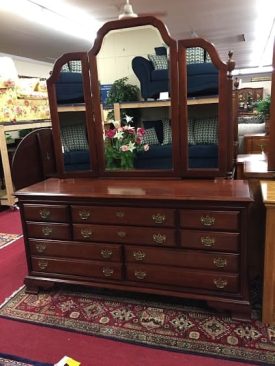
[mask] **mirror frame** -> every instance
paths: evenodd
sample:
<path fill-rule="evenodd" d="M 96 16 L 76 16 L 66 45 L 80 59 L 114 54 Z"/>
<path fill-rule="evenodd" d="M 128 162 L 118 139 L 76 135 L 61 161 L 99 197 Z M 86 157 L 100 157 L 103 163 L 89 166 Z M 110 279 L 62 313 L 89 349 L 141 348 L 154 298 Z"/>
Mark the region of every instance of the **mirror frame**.
<path fill-rule="evenodd" d="M 126 176 L 141 177 L 148 176 L 152 177 L 156 176 L 179 176 L 179 159 L 178 120 L 178 81 L 177 58 L 177 42 L 171 38 L 165 25 L 159 19 L 149 16 L 112 21 L 105 23 L 99 30 L 94 44 L 92 48 L 88 53 L 90 65 L 91 85 L 95 117 L 96 134 L 98 153 L 99 176 Z M 123 170 L 109 171 L 105 169 L 104 146 L 102 135 L 102 125 L 100 103 L 100 96 L 98 76 L 97 63 L 96 57 L 100 50 L 102 45 L 104 36 L 110 31 L 128 28 L 131 28 L 148 25 L 155 27 L 160 33 L 164 41 L 170 49 L 170 57 L 169 64 L 170 80 L 171 120 L 173 148 L 172 151 L 172 169 L 138 169 L 129 171 Z"/>
<path fill-rule="evenodd" d="M 209 177 L 226 176 L 229 172 L 233 170 L 233 138 L 232 93 L 232 79 L 231 72 L 236 65 L 232 59 L 233 53 L 229 53 L 229 59 L 227 63 L 222 62 L 213 44 L 206 40 L 201 38 L 178 40 L 179 66 L 179 120 L 182 127 L 180 135 L 181 157 L 182 161 L 180 174 L 184 177 Z M 188 151 L 188 120 L 187 75 L 186 48 L 200 47 L 207 51 L 210 57 L 212 62 L 219 72 L 218 97 L 218 164 L 217 168 L 189 168 L 188 163 L 189 156 Z"/>
<path fill-rule="evenodd" d="M 96 145 L 96 139 L 94 131 L 94 109 L 93 102 L 91 98 L 91 94 L 88 57 L 86 52 L 75 52 L 69 53 L 63 55 L 59 58 L 55 62 L 51 76 L 47 80 L 47 85 L 49 100 L 50 111 L 52 120 L 52 130 L 54 138 L 54 148 L 56 159 L 57 174 L 61 177 L 75 177 L 76 175 L 80 177 L 93 176 L 98 175 L 98 163 Z M 74 171 L 66 172 L 64 169 L 64 160 L 62 150 L 60 121 L 59 116 L 56 94 L 55 84 L 57 81 L 63 65 L 70 61 L 81 61 L 82 67 L 82 80 L 84 101 L 83 105 L 85 109 L 85 123 L 88 139 L 90 163 L 92 168 L 86 171 Z"/>

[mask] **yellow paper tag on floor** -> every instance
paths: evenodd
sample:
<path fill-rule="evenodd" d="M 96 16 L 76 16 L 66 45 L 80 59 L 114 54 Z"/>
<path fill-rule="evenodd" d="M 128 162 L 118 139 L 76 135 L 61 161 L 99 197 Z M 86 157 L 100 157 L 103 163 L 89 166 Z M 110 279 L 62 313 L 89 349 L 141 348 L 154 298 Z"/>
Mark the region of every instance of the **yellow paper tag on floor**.
<path fill-rule="evenodd" d="M 58 363 L 53 366 L 80 366 L 81 364 L 81 363 L 67 356 L 64 356 Z"/>

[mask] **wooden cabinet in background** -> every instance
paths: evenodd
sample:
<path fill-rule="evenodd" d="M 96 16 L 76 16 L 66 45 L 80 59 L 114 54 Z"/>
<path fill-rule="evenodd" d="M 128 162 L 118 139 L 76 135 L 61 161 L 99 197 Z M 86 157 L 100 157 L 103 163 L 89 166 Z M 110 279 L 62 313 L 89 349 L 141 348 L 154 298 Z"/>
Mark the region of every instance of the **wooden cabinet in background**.
<path fill-rule="evenodd" d="M 238 90 L 238 115 L 254 113 L 253 112 L 255 103 L 263 98 L 263 88 L 242 88 Z"/>
<path fill-rule="evenodd" d="M 267 153 L 269 138 L 267 135 L 263 134 L 253 134 L 249 135 L 245 135 L 244 138 L 244 153 L 247 154 L 252 154 Z"/>

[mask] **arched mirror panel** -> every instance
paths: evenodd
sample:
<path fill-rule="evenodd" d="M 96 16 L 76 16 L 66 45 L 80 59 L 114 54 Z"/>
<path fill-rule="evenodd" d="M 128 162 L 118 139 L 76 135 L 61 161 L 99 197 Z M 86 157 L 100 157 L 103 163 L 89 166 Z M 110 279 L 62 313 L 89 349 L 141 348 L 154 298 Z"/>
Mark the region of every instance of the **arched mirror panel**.
<path fill-rule="evenodd" d="M 97 79 L 92 77 L 92 87 L 94 95 L 98 95 L 100 108 L 96 113 L 97 125 L 102 130 L 101 135 L 103 139 L 101 151 L 103 166 L 103 174 L 110 175 L 110 174 L 143 175 L 145 171 L 150 171 L 152 175 L 164 174 L 171 175 L 175 174 L 175 145 L 177 122 L 177 65 L 176 42 L 171 39 L 162 23 L 155 18 L 147 17 L 106 23 L 99 33 L 94 46 L 89 53 L 90 65 L 96 65 L 97 71 Z"/>
<path fill-rule="evenodd" d="M 183 40 L 179 41 L 180 104 L 180 123 L 183 127 L 181 130 L 181 141 L 183 161 L 183 175 L 198 176 L 215 176 L 224 175 L 228 167 L 226 131 L 232 123 L 230 120 L 229 109 L 226 103 L 230 95 L 231 82 L 227 77 L 228 68 L 226 64 L 221 61 L 213 45 L 205 40 L 197 39 Z"/>
<path fill-rule="evenodd" d="M 48 87 L 52 120 L 53 122 L 53 130 L 57 160 L 58 174 L 66 176 L 76 174 L 83 175 L 92 174 L 96 163 L 95 152 L 92 148 L 94 139 L 93 134 L 93 120 L 89 73 L 88 57 L 86 53 L 70 53 L 62 56 L 55 64 L 52 75 L 48 80 Z"/>

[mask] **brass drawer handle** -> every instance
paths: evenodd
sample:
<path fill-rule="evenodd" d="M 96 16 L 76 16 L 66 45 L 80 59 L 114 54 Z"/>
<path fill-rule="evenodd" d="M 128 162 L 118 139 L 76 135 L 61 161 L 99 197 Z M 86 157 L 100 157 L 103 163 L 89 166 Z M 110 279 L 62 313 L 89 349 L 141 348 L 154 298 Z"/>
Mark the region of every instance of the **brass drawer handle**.
<path fill-rule="evenodd" d="M 206 247 L 210 247 L 214 246 L 215 242 L 215 238 L 212 238 L 207 236 L 205 237 L 201 237 L 201 243 Z"/>
<path fill-rule="evenodd" d="M 227 266 L 227 260 L 225 258 L 217 257 L 218 258 L 214 258 L 213 263 L 216 267 L 221 268 L 225 268 L 223 267 Z"/>
<path fill-rule="evenodd" d="M 147 273 L 143 271 L 135 271 L 134 273 L 135 277 L 141 280 L 145 279 L 145 278 L 147 275 Z"/>
<path fill-rule="evenodd" d="M 104 267 L 102 270 L 104 276 L 107 277 L 111 277 L 114 273 L 114 269 L 108 267 Z"/>
<path fill-rule="evenodd" d="M 133 256 L 136 261 L 143 261 L 146 256 L 146 253 L 140 250 L 141 251 L 135 251 L 133 252 Z"/>
<path fill-rule="evenodd" d="M 38 265 L 39 269 L 44 270 L 46 269 L 48 265 L 48 261 L 43 260 L 39 260 L 38 263 Z"/>
<path fill-rule="evenodd" d="M 125 212 L 121 211 L 116 211 L 115 216 L 119 218 L 123 218 L 125 216 Z"/>
<path fill-rule="evenodd" d="M 106 259 L 111 258 L 113 254 L 112 250 L 108 249 L 102 249 L 100 253 L 102 257 Z"/>
<path fill-rule="evenodd" d="M 158 214 L 153 214 L 152 217 L 152 221 L 153 219 L 154 223 L 159 224 L 163 224 L 166 220 L 166 216 L 164 214 L 156 213 Z"/>
<path fill-rule="evenodd" d="M 37 252 L 42 253 L 46 250 L 47 246 L 45 243 L 37 243 L 36 242 L 35 247 L 37 251 Z"/>
<path fill-rule="evenodd" d="M 81 219 L 81 220 L 85 221 L 90 217 L 91 213 L 89 210 L 86 210 L 84 209 L 79 211 L 79 216 Z"/>
<path fill-rule="evenodd" d="M 165 243 L 167 238 L 166 239 L 166 235 L 163 235 L 159 233 L 157 234 L 153 234 L 153 241 L 158 244 L 163 244 Z"/>
<path fill-rule="evenodd" d="M 213 281 L 216 287 L 220 289 L 222 289 L 226 287 L 228 283 L 228 281 L 226 280 L 224 280 L 220 278 L 218 279 L 214 279 L 214 281 Z"/>
<path fill-rule="evenodd" d="M 92 230 L 88 229 L 81 229 L 81 236 L 86 239 L 89 238 L 91 238 L 93 233 Z"/>
<path fill-rule="evenodd" d="M 200 220 L 202 224 L 202 225 L 206 226 L 210 226 L 214 225 L 215 221 L 215 218 L 213 217 L 211 217 L 207 215 L 208 216 L 201 216 Z"/>
<path fill-rule="evenodd" d="M 42 232 L 44 236 L 50 236 L 52 234 L 53 230 L 53 229 L 47 226 L 46 227 L 42 227 Z"/>
<path fill-rule="evenodd" d="M 125 238 L 126 236 L 126 232 L 122 231 L 118 231 L 120 232 L 117 232 L 117 235 L 121 238 Z"/>
<path fill-rule="evenodd" d="M 45 209 L 41 209 L 39 212 L 41 218 L 44 219 L 48 219 L 50 216 L 50 211 L 51 210 L 47 209 L 43 208 Z"/>

